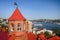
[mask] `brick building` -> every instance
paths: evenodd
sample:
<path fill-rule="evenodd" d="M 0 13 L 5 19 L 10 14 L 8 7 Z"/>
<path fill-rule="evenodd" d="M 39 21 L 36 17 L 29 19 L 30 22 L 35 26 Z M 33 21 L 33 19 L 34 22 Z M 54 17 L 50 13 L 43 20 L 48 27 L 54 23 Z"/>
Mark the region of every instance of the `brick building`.
<path fill-rule="evenodd" d="M 9 31 L 9 35 L 13 35 L 14 33 L 15 37 L 15 40 L 27 40 L 27 34 L 28 32 L 32 32 L 32 22 L 26 20 L 26 19 L 21 13 L 18 8 L 18 6 L 15 11 L 13 13 L 8 19 L 8 26 L 9 30 L 7 31 Z"/>

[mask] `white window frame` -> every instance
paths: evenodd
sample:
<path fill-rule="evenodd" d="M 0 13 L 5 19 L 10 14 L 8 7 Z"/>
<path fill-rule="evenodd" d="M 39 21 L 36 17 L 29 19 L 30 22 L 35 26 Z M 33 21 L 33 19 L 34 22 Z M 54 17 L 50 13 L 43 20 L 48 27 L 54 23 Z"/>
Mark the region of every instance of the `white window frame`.
<path fill-rule="evenodd" d="M 14 32 L 14 24 L 12 22 L 10 26 L 10 31 L 13 32 Z"/>
<path fill-rule="evenodd" d="M 17 29 L 20 33 L 21 29 L 21 25 L 22 24 L 18 23 L 17 28 Z"/>

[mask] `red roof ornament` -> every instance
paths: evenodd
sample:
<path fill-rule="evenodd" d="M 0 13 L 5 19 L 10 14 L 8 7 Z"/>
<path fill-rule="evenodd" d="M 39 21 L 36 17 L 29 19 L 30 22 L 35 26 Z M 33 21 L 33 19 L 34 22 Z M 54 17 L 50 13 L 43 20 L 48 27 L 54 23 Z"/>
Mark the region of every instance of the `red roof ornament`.
<path fill-rule="evenodd" d="M 18 8 L 19 7 L 17 7 L 13 14 L 11 16 L 8 20 L 27 20 L 25 18 L 21 13 Z"/>

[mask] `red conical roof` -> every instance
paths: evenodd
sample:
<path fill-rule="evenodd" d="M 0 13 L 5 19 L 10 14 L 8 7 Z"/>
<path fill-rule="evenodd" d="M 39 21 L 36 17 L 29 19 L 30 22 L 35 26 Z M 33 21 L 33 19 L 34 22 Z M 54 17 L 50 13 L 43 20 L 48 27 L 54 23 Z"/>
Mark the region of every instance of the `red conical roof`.
<path fill-rule="evenodd" d="M 8 20 L 26 20 L 17 7 L 16 9 L 12 15 Z"/>

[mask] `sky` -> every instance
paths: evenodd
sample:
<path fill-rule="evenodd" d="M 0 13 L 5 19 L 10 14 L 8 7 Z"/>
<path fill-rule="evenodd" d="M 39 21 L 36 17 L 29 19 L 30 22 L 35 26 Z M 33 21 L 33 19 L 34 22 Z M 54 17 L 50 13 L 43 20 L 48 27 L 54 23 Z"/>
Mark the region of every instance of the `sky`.
<path fill-rule="evenodd" d="M 29 20 L 36 19 L 60 19 L 60 0 L 0 0 L 0 18 L 7 18 L 8 19 L 13 13 L 16 8 L 16 5 L 15 7 L 14 2 L 16 2 L 20 11 L 25 18 Z"/>

